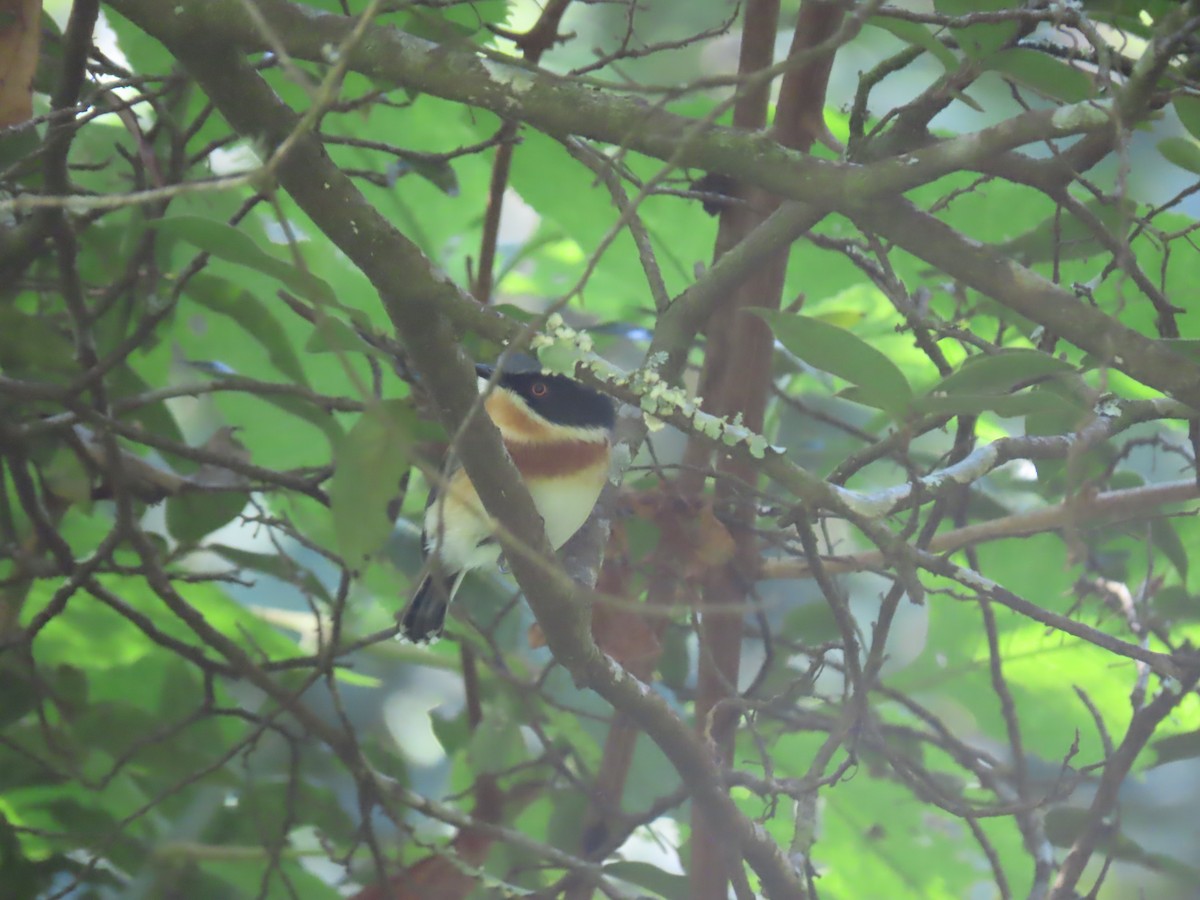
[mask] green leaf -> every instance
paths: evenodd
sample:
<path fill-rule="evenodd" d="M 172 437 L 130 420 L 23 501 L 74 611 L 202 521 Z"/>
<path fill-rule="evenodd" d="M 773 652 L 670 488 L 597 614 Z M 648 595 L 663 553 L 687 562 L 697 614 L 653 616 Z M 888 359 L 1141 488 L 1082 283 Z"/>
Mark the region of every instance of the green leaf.
<path fill-rule="evenodd" d="M 1182 582 L 1186 584 L 1189 560 L 1186 548 L 1181 540 L 1175 527 L 1171 520 L 1166 518 L 1156 517 L 1150 521 L 1150 533 L 1152 542 L 1172 564 L 1178 573 Z"/>
<path fill-rule="evenodd" d="M 334 447 L 344 437 L 344 430 L 333 415 L 300 397 L 283 394 L 263 394 L 258 396 L 263 400 L 296 417 L 308 422 L 321 431 Z"/>
<path fill-rule="evenodd" d="M 266 350 L 269 361 L 283 374 L 299 385 L 308 386 L 308 381 L 298 358 L 285 331 L 271 311 L 250 292 L 240 288 L 228 280 L 201 272 L 188 282 L 185 291 L 193 300 L 213 312 L 232 319 L 256 342 Z"/>
<path fill-rule="evenodd" d="M 412 7 L 400 27 L 411 34 L 434 42 L 454 42 L 470 38 L 490 24 L 498 24 L 506 20 L 508 4 L 503 0 L 473 0 L 473 2 L 449 6 L 436 12 Z"/>
<path fill-rule="evenodd" d="M 1193 759 L 1200 756 L 1200 730 L 1169 736 L 1153 742 L 1150 749 L 1155 753 L 1154 767 L 1185 759 Z"/>
<path fill-rule="evenodd" d="M 604 874 L 636 885 L 653 892 L 655 896 L 670 900 L 685 900 L 690 896 L 688 878 L 684 875 L 670 873 L 649 863 L 638 861 L 620 861 L 603 866 Z"/>
<path fill-rule="evenodd" d="M 348 324 L 340 318 L 324 316 L 314 324 L 312 333 L 305 345 L 305 350 L 312 353 L 342 352 L 374 352 L 373 348 Z"/>
<path fill-rule="evenodd" d="M 1173 98 L 1172 103 L 1177 115 L 1185 128 L 1194 138 L 1200 139 L 1200 96 L 1179 94 Z"/>
<path fill-rule="evenodd" d="M 1016 19 L 1004 22 L 975 24 L 964 28 L 951 29 L 960 46 L 967 55 L 976 60 L 984 59 L 1012 40 L 1016 36 L 1019 26 Z M 1011 0 L 935 0 L 934 7 L 939 14 L 950 16 L 965 16 L 973 13 L 1001 11 L 1012 8 Z"/>
<path fill-rule="evenodd" d="M 165 401 L 143 404 L 123 413 L 118 417 L 123 421 L 137 423 L 148 432 L 181 444 L 186 443 L 176 420 Z M 116 399 L 135 397 L 150 393 L 152 388 L 140 375 L 127 365 L 122 365 L 115 368 L 109 376 L 107 381 L 111 398 Z M 182 472 L 192 469 L 194 464 L 176 457 L 173 453 L 163 452 L 163 456 Z"/>
<path fill-rule="evenodd" d="M 1161 155 L 1171 163 L 1193 173 L 1200 174 L 1200 143 L 1190 138 L 1180 137 L 1169 137 L 1158 142 L 1157 146 Z"/>
<path fill-rule="evenodd" d="M 0 370 L 15 377 L 29 377 L 45 381 L 65 381 L 79 372 L 74 356 L 74 346 L 69 338 L 46 319 L 27 314 L 8 304 L 0 305 Z"/>
<path fill-rule="evenodd" d="M 435 736 L 444 750 L 447 756 L 451 756 L 461 747 L 467 743 L 471 735 L 465 705 L 458 715 L 451 717 L 442 714 L 441 710 L 435 709 L 430 711 L 430 723 Z"/>
<path fill-rule="evenodd" d="M 486 711 L 482 720 L 471 735 L 467 748 L 467 757 L 471 770 L 477 774 L 495 774 L 511 768 L 524 761 L 527 756 L 525 743 L 518 723 L 500 707 L 491 707 Z"/>
<path fill-rule="evenodd" d="M 184 240 L 213 255 L 232 263 L 242 265 L 272 276 L 302 296 L 321 306 L 340 306 L 332 287 L 322 279 L 264 252 L 247 234 L 232 226 L 206 217 L 185 215 L 156 220 L 146 223 L 162 234 Z"/>
<path fill-rule="evenodd" d="M 449 197 L 457 197 L 460 191 L 457 176 L 451 163 L 443 159 L 431 159 L 425 156 L 416 154 L 407 154 L 401 152 L 398 159 L 388 168 L 389 181 L 393 182 L 408 173 L 412 172 L 428 181 Z"/>
<path fill-rule="evenodd" d="M 1160 339 L 1157 343 L 1167 346 L 1170 350 L 1195 362 L 1200 362 L 1200 340 L 1192 339 Z"/>
<path fill-rule="evenodd" d="M 986 68 L 1003 73 L 1019 83 L 1048 97 L 1070 103 L 1080 102 L 1095 95 L 1095 85 L 1086 73 L 1048 54 L 1032 49 L 1019 47 L 1003 50 L 988 57 Z"/>
<path fill-rule="evenodd" d="M 877 15 L 868 20 L 868 24 L 886 31 L 903 41 L 925 50 L 938 59 L 948 72 L 957 69 L 959 61 L 954 52 L 939 40 L 929 28 L 919 23 Z"/>
<path fill-rule="evenodd" d="M 1029 349 L 1015 349 L 987 355 L 981 354 L 968 358 L 958 370 L 945 377 L 929 391 L 927 396 L 942 394 L 1004 394 L 1013 389 L 1016 385 L 1076 371 L 1073 365 L 1043 352 Z"/>
<path fill-rule="evenodd" d="M 0 693 L 0 728 L 7 728 L 17 722 L 27 714 L 37 709 L 39 697 L 38 689 L 26 675 L 18 671 L 5 671 L 2 681 L 4 689 Z M 6 773 L 0 773 L 0 788 L 6 787 Z"/>
<path fill-rule="evenodd" d="M 839 633 L 837 622 L 826 602 L 802 602 L 786 614 L 779 633 L 785 637 L 817 643 L 822 641 L 835 639 Z"/>
<path fill-rule="evenodd" d="M 1191 884 L 1200 876 L 1200 870 L 1165 855 L 1148 851 L 1123 832 L 1107 828 L 1098 841 L 1098 849 L 1115 859 L 1139 864 L 1149 869 L 1165 871 Z M 1045 816 L 1046 834 L 1052 844 L 1061 847 L 1070 847 L 1082 832 L 1092 824 L 1092 816 L 1087 809 L 1068 807 L 1058 807 L 1049 811 Z"/>
<path fill-rule="evenodd" d="M 206 549 L 213 551 L 240 569 L 248 569 L 266 574 L 295 585 L 328 603 L 332 603 L 332 598 L 325 587 L 312 571 L 300 565 L 291 557 L 276 553 L 266 554 L 249 551 L 222 544 L 209 544 Z"/>
<path fill-rule="evenodd" d="M 1169 623 L 1178 620 L 1191 622 L 1200 618 L 1200 598 L 1193 596 L 1181 585 L 1166 585 L 1153 594 L 1150 601 L 1154 616 L 1159 619 Z"/>
<path fill-rule="evenodd" d="M 1063 260 L 1090 258 L 1103 248 L 1087 224 L 1063 210 L 1046 218 L 1031 229 L 995 247 L 1004 255 L 1013 256 L 1026 265 L 1038 262 L 1049 262 L 1056 258 Z M 1136 202 L 1125 198 L 1115 203 L 1093 199 L 1084 203 L 1085 208 L 1109 231 L 1120 237 L 1125 233 L 1136 210 Z"/>
<path fill-rule="evenodd" d="M 222 900 L 226 898 L 258 896 L 267 898 L 302 897 L 306 900 L 340 900 L 344 895 L 324 879 L 307 870 L 299 861 L 285 858 L 277 861 L 269 867 L 261 860 L 241 859 L 231 855 L 228 859 L 216 854 L 194 870 L 190 870 L 184 860 L 174 860 L 165 852 L 170 850 L 171 844 L 164 848 L 165 859 L 159 865 L 172 864 L 188 873 L 189 880 L 185 892 L 178 894 L 194 900 Z"/>
<path fill-rule="evenodd" d="M 168 498 L 166 504 L 166 524 L 171 535 L 184 544 L 193 544 L 236 518 L 246 506 L 249 498 L 247 493 L 238 491 L 187 493 Z"/>
<path fill-rule="evenodd" d="M 764 319 L 782 344 L 791 352 L 812 366 L 848 381 L 857 387 L 859 402 L 884 410 L 896 418 L 902 418 L 913 395 L 912 389 L 899 367 L 880 351 L 849 331 L 812 317 L 783 313 L 775 311 L 754 309 L 750 311 Z"/>
<path fill-rule="evenodd" d="M 943 396 L 925 396 L 914 399 L 911 406 L 912 413 L 921 414 L 954 415 L 972 415 L 991 411 L 1003 417 L 1019 417 L 1035 414 L 1052 414 L 1067 415 L 1077 412 L 1078 408 L 1062 396 L 1049 392 L 1023 392 L 1015 395 L 995 394 L 954 394 Z"/>
<path fill-rule="evenodd" d="M 47 465 L 40 471 L 48 489 L 59 497 L 88 508 L 92 498 L 92 479 L 88 471 L 73 448 L 65 444 L 58 446 Z"/>
<path fill-rule="evenodd" d="M 574 791 L 556 790 L 549 799 L 552 804 L 547 830 L 547 835 L 551 844 L 564 849 L 569 848 L 573 850 L 579 848 L 583 835 L 583 826 L 589 813 L 590 805 L 587 798 L 582 792 Z"/>
<path fill-rule="evenodd" d="M 351 566 L 355 566 L 379 550 L 392 530 L 393 524 L 388 515 L 388 506 L 398 492 L 399 481 L 407 467 L 415 414 L 406 401 L 387 400 L 366 410 L 335 450 L 335 468 L 330 487 L 332 514 L 339 550 Z"/>
<path fill-rule="evenodd" d="M 23 184 L 32 187 L 40 184 L 42 180 L 42 167 L 31 164 L 41 141 L 36 127 L 7 128 L 0 131 L 0 173 L 6 181 L 16 180 L 19 176 Z"/>

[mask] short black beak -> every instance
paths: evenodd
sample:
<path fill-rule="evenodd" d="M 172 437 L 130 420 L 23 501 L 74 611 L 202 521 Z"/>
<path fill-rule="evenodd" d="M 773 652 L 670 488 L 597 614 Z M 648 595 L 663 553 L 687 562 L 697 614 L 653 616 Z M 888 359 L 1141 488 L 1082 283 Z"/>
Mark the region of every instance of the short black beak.
<path fill-rule="evenodd" d="M 490 381 L 495 370 L 493 366 L 486 364 L 476 364 L 475 369 L 477 376 Z"/>

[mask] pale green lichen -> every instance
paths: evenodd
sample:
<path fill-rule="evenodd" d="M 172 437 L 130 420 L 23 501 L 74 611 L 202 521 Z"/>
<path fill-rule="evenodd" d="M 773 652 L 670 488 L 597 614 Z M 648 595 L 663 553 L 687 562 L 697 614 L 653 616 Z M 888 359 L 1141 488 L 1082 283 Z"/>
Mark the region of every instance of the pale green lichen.
<path fill-rule="evenodd" d="M 503 64 L 483 57 L 479 61 L 491 81 L 499 86 L 508 88 L 515 94 L 522 94 L 532 89 L 537 84 L 532 73 L 518 66 Z"/>
<path fill-rule="evenodd" d="M 756 459 L 761 459 L 765 458 L 768 449 L 775 450 L 762 435 L 754 434 L 747 442 L 748 449 L 751 456 Z"/>
<path fill-rule="evenodd" d="M 666 423 L 654 415 L 647 413 L 643 413 L 643 421 L 646 426 L 648 432 L 653 433 L 659 432 L 666 428 Z"/>
<path fill-rule="evenodd" d="M 596 358 L 593 353 L 594 345 L 591 336 L 566 324 L 560 314 L 552 313 L 547 319 L 544 331 L 533 336 L 530 342 L 530 347 L 536 354 L 543 368 L 549 371 L 570 376 L 574 374 L 577 366 L 581 364 L 592 369 Z"/>
<path fill-rule="evenodd" d="M 1051 116 L 1051 126 L 1062 133 L 1070 133 L 1104 127 L 1113 117 L 1107 101 L 1087 101 L 1058 108 Z"/>
<path fill-rule="evenodd" d="M 678 416 L 688 420 L 695 431 L 730 448 L 743 443 L 752 457 L 762 459 L 769 454 L 784 455 L 785 449 L 770 444 L 764 436 L 746 427 L 740 412 L 731 422 L 701 411 L 702 398 L 689 396 L 684 388 L 667 383 L 657 369 L 668 361 L 667 353 L 657 352 L 649 356 L 644 367 L 628 374 L 596 354 L 591 336 L 566 324 L 560 314 L 554 313 L 547 317 L 544 330 L 532 338 L 530 345 L 545 370 L 571 376 L 582 366 L 600 380 L 616 386 L 629 388 L 638 398 L 638 405 L 649 430 L 656 431 L 663 427 L 663 421 Z"/>
<path fill-rule="evenodd" d="M 860 492 L 835 485 L 830 485 L 839 501 L 852 512 L 865 518 L 878 519 L 890 513 L 898 500 L 888 492 L 882 492 L 872 495 L 867 495 Z"/>
<path fill-rule="evenodd" d="M 718 440 L 722 432 L 723 424 L 720 420 L 714 417 L 696 417 L 693 422 L 699 429 L 701 433 L 714 440 Z"/>

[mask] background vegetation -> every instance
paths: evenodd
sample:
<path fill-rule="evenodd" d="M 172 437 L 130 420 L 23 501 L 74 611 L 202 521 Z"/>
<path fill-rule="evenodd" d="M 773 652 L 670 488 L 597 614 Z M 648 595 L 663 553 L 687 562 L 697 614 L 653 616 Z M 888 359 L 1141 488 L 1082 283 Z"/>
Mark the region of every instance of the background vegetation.
<path fill-rule="evenodd" d="M 1200 7 L 1166 0 L 723 3 L 448 0 L 81 0 L 41 10 L 39 0 L 2 0 L 0 22 L 0 890 L 2 898 L 554 897 L 1192 898 L 1200 879 L 1200 731 L 1195 454 L 1200 388 L 1196 221 L 1200 166 Z M 622 478 L 558 564 L 477 400 L 470 362 L 532 347 L 628 404 L 620 424 Z M 450 441 L 497 518 L 511 573 L 478 573 L 461 593 L 447 639 L 430 648 L 395 643 L 395 619 L 421 574 L 416 533 L 426 490 Z"/>

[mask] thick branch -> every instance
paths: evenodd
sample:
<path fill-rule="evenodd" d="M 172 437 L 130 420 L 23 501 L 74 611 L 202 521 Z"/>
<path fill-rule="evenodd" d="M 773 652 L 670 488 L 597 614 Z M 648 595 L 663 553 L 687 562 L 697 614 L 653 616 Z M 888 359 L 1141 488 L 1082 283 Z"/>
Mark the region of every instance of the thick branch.
<path fill-rule="evenodd" d="M 1200 488 L 1193 479 L 1105 492 L 1091 497 L 1084 496 L 1059 504 L 973 524 L 937 535 L 931 540 L 927 549 L 932 553 L 949 553 L 985 542 L 1015 537 L 1022 537 L 1069 527 L 1092 527 L 1143 518 L 1166 505 L 1193 500 L 1200 496 Z M 881 551 L 867 552 L 823 558 L 825 572 L 836 573 L 879 569 L 887 564 Z M 766 561 L 760 575 L 766 579 L 801 578 L 811 577 L 811 566 L 803 559 L 779 559 Z"/>

